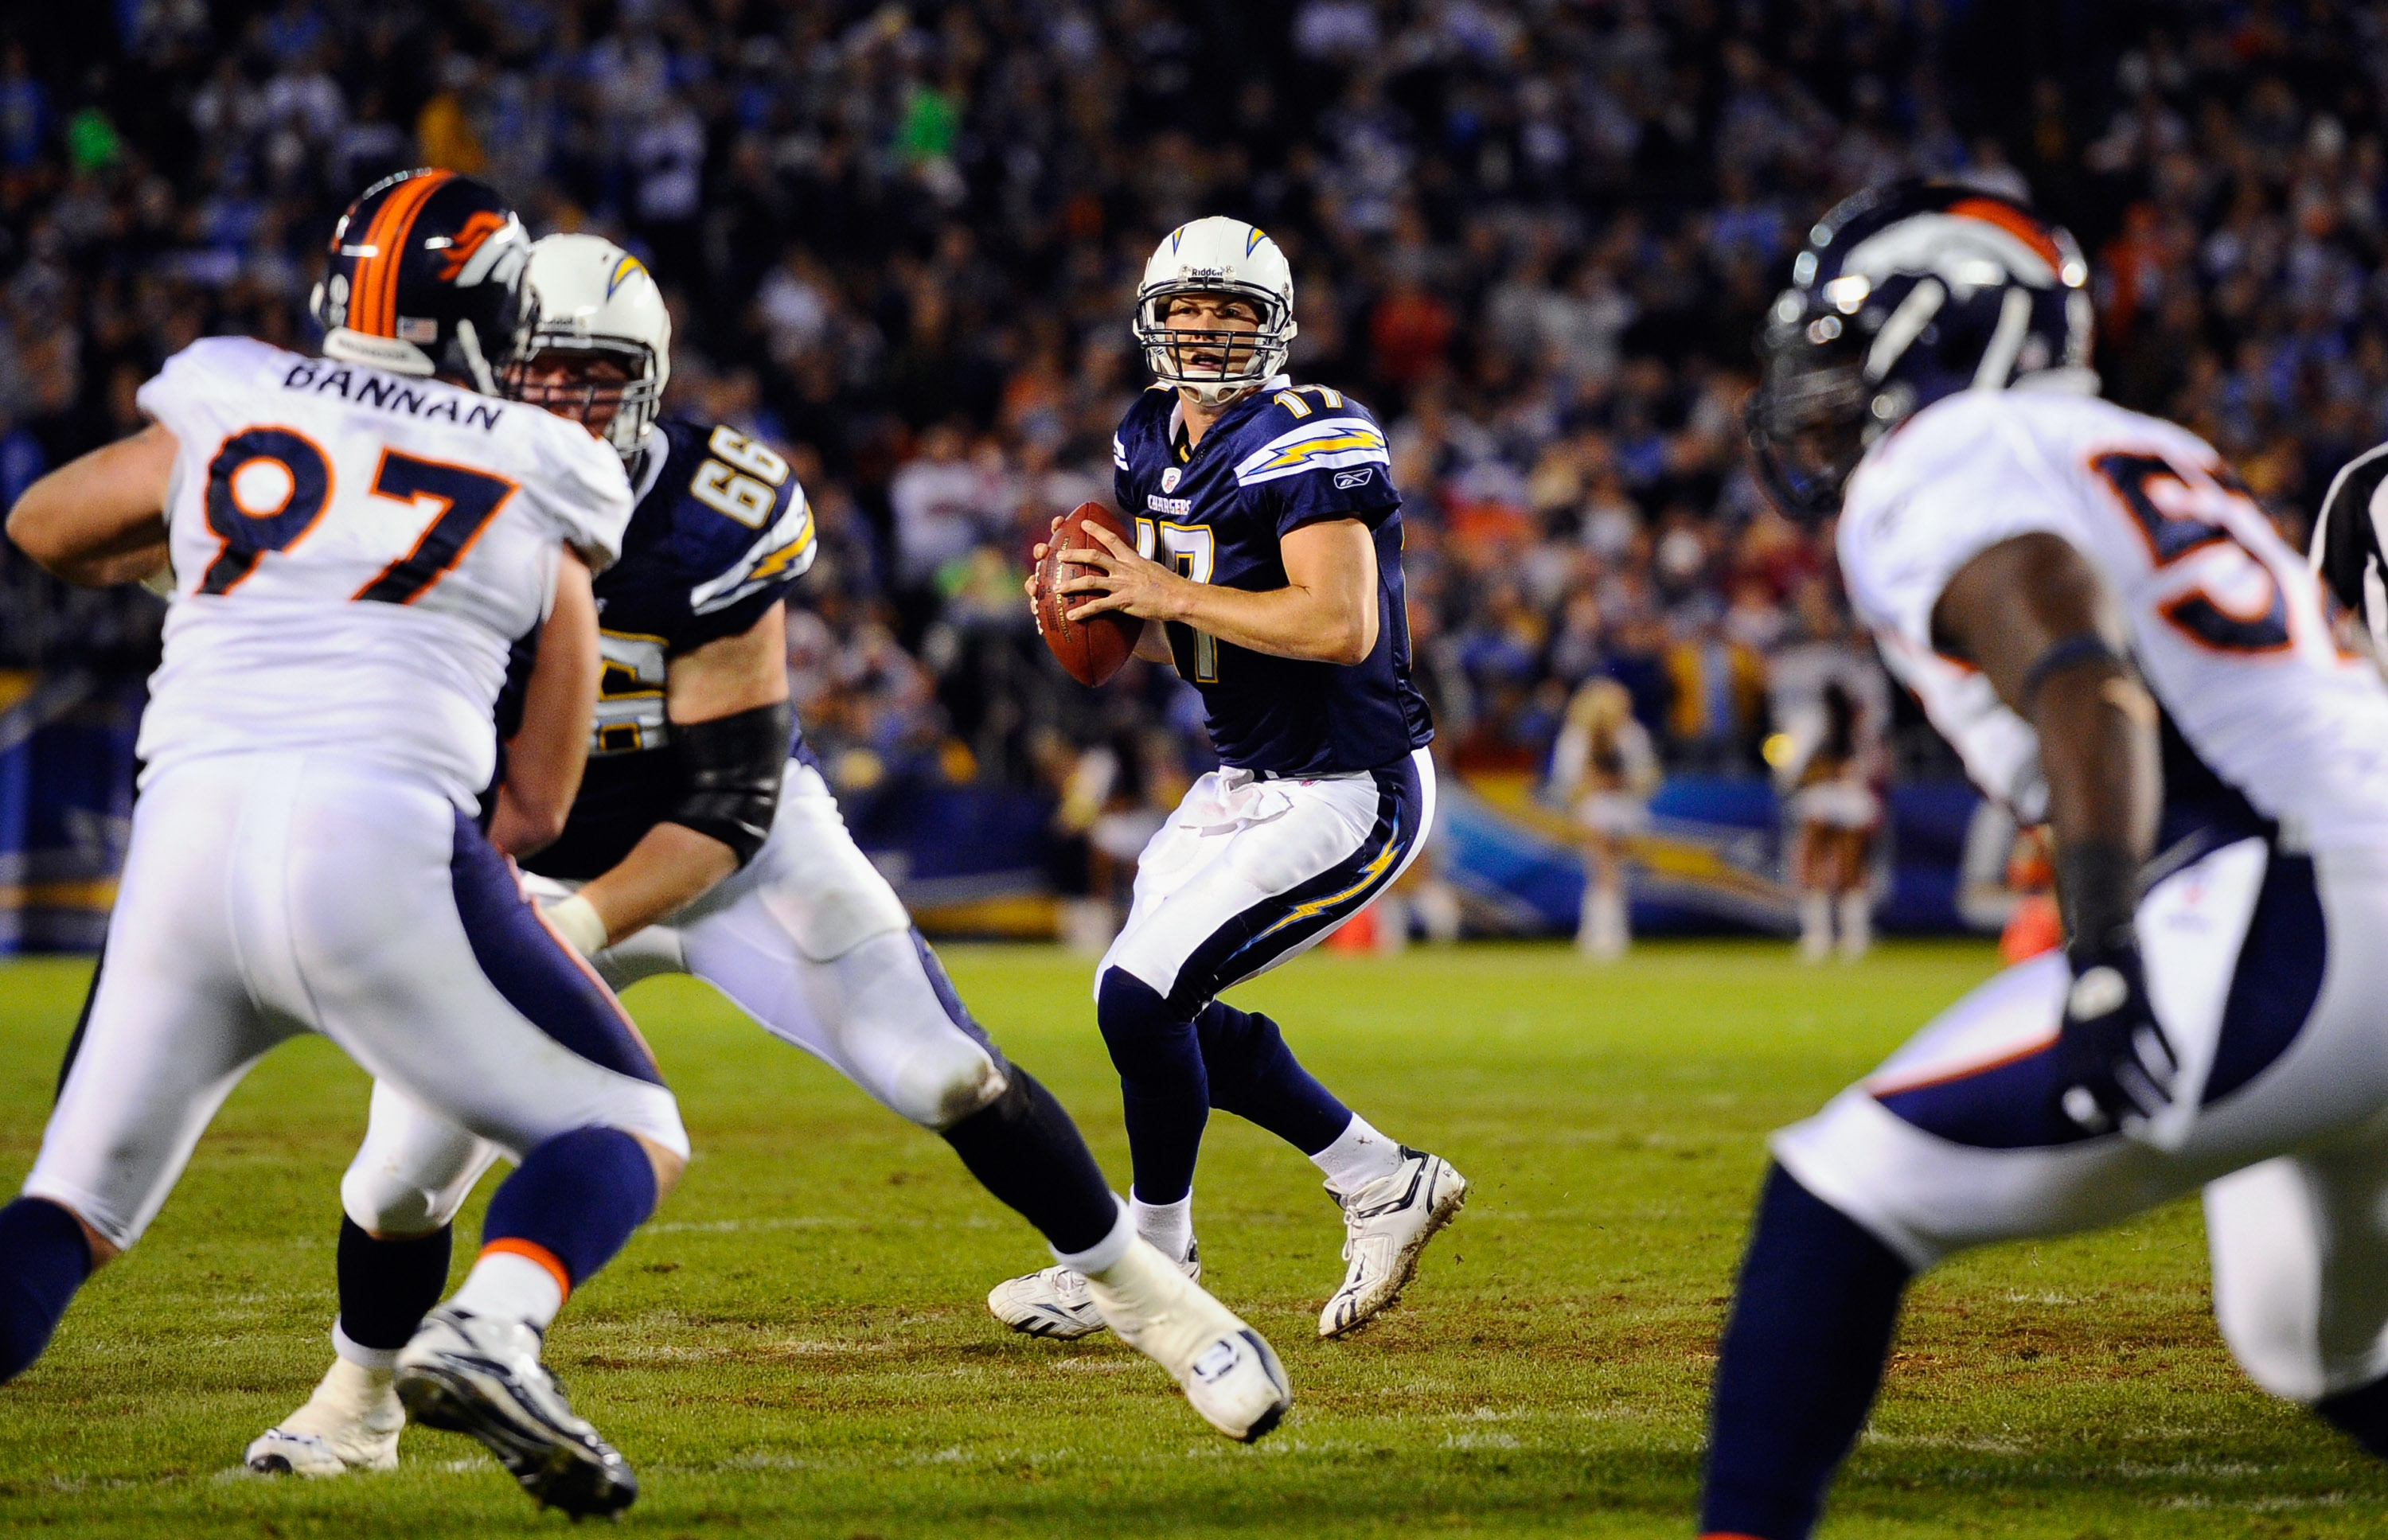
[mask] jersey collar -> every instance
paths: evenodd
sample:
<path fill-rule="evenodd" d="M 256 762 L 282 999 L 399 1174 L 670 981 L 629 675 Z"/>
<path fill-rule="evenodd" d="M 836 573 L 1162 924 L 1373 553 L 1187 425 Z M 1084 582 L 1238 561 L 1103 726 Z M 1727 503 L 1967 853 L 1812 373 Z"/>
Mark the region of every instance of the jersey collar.
<path fill-rule="evenodd" d="M 1235 412 L 1266 398 L 1275 392 L 1289 388 L 1291 385 L 1289 374 L 1281 372 L 1267 379 L 1231 403 L 1205 437 L 1204 442 L 1209 442 Z M 1173 460 L 1178 455 L 1177 443 L 1184 427 L 1183 410 L 1184 398 L 1174 388 L 1170 391 L 1172 403 L 1162 436 L 1166 451 Z M 1200 453 L 1199 445 L 1186 458 L 1189 462 L 1193 453 Z"/>

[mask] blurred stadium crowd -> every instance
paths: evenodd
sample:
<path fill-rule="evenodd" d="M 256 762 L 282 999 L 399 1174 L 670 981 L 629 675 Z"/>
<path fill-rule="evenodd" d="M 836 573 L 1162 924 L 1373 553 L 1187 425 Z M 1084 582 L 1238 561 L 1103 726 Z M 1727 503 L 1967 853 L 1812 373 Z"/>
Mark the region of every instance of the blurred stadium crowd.
<path fill-rule="evenodd" d="M 674 401 L 786 446 L 816 503 L 827 545 L 790 644 L 803 718 L 849 786 L 908 774 L 1047 785 L 1087 814 L 1166 799 L 1201 755 L 1198 703 L 1148 667 L 1099 698 L 1067 683 L 1037 646 L 1016 583 L 1048 516 L 1109 491 L 1109 434 L 1143 376 L 1126 334 L 1133 284 L 1159 235 L 1207 211 L 1254 219 L 1284 245 L 1298 271 L 1298 374 L 1353 391 L 1389 425 L 1408 511 L 1411 625 L 1449 751 L 1462 762 L 1521 769 L 1543 764 L 1577 684 L 1618 679 L 1671 768 L 1756 769 L 1787 648 L 1847 648 L 1827 539 L 1772 513 L 1739 463 L 1749 336 L 1810 218 L 1848 191 L 1905 171 L 1954 175 L 2039 198 L 2093 254 L 2109 393 L 2187 422 L 2222 446 L 2293 535 L 2341 459 L 2387 435 L 2388 7 L 2274 0 L 2107 5 L 1932 0 L 1312 0 L 1172 6 L 1161 0 L 761 4 L 761 0 L 116 0 L 0 16 L 0 503 L 44 468 L 135 425 L 134 387 L 192 337 L 233 330 L 307 347 L 303 303 L 333 214 L 372 177 L 421 162 L 484 175 L 515 199 L 535 230 L 596 229 L 646 254 L 679 316 Z M 154 644 L 155 603 L 140 594 L 72 595 L 0 550 L 0 664 L 139 663 Z"/>

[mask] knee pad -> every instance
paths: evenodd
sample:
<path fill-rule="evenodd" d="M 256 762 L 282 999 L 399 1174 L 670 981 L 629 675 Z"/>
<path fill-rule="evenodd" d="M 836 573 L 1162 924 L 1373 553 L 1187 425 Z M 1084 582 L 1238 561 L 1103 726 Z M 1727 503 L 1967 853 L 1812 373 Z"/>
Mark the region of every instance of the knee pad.
<path fill-rule="evenodd" d="M 341 1180 L 342 1210 L 360 1229 L 384 1239 L 411 1238 L 429 1234 L 451 1223 L 486 1165 L 475 1168 L 470 1178 L 444 1188 L 422 1186 L 377 1163 L 369 1166 L 362 1153 Z"/>
<path fill-rule="evenodd" d="M 376 1083 L 366 1138 L 341 1181 L 342 1208 L 349 1219 L 368 1233 L 387 1239 L 428 1235 L 451 1222 L 480 1178 L 499 1155 L 498 1147 L 426 1112 L 403 1095 Z"/>
<path fill-rule="evenodd" d="M 925 948 L 909 930 L 873 936 L 823 966 L 834 978 L 835 1009 L 820 1013 L 833 1027 L 841 1065 L 864 1089 L 898 1115 L 933 1131 L 942 1131 L 1001 1098 L 1009 1083 L 1000 1057 L 972 1024 Z"/>
<path fill-rule="evenodd" d="M 925 1043 L 900 1063 L 893 1082 L 882 1092 L 889 1105 L 901 1116 L 933 1131 L 943 1131 L 999 1100 L 1009 1087 L 1009 1079 L 997 1061 L 975 1043 L 962 1040 Z"/>

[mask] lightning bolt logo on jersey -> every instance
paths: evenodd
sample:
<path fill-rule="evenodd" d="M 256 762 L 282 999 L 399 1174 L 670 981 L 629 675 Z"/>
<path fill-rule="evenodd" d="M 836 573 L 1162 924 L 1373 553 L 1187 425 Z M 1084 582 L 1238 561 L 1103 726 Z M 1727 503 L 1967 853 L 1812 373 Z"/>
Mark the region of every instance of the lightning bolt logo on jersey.
<path fill-rule="evenodd" d="M 1247 650 L 1175 623 L 1168 627 L 1177 671 L 1202 692 L 1213 742 L 1226 765 L 1298 777 L 1373 769 L 1403 759 L 1433 737 L 1429 713 L 1413 683 L 1401 558 L 1403 526 L 1384 434 L 1367 410 L 1337 391 L 1277 377 L 1227 407 L 1197 446 L 1183 444 L 1177 392 L 1160 386 L 1143 393 L 1123 421 L 1114 443 L 1115 492 L 1122 512 L 1134 519 L 1139 551 L 1194 581 L 1265 592 L 1288 585 L 1279 546 L 1284 536 L 1313 523 L 1353 518 L 1371 530 L 1378 572 L 1378 639 L 1368 657 L 1353 666 L 1294 660 Z"/>
<path fill-rule="evenodd" d="M 557 841 L 522 863 L 539 875 L 565 879 L 592 878 L 618 863 L 669 808 L 678 791 L 665 703 L 669 659 L 749 629 L 810 568 L 817 551 L 813 514 L 786 461 L 763 443 L 729 428 L 671 420 L 656 425 L 636 475 L 636 501 L 618 562 L 596 579 L 603 671 L 589 765 L 565 828 Z"/>

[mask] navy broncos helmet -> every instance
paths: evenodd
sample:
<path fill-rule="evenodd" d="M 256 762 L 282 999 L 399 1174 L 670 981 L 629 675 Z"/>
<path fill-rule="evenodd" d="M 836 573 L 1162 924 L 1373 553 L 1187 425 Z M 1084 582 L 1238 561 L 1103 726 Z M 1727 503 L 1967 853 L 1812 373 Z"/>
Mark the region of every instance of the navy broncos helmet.
<path fill-rule="evenodd" d="M 408 374 L 453 376 L 487 396 L 499 394 L 499 373 L 528 339 L 536 322 L 536 301 L 522 279 L 531 243 L 517 215 L 488 184 L 446 170 L 420 169 L 392 175 L 370 186 L 345 210 L 330 236 L 326 274 L 311 294 L 311 311 L 325 330 L 324 356 Z"/>
<path fill-rule="evenodd" d="M 2089 365 L 2093 318 L 2086 264 L 2073 237 L 2011 198 L 1956 184 L 1904 181 L 1853 195 L 1819 221 L 1795 260 L 1792 284 L 1773 301 L 1757 338 L 1762 379 L 1748 406 L 1747 423 L 1755 463 L 1771 495 L 1788 511 L 1816 516 L 1836 510 L 1844 484 L 1870 446 L 1918 410 L 1956 391 L 2032 385 L 2094 390 Z"/>

